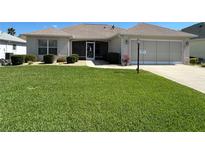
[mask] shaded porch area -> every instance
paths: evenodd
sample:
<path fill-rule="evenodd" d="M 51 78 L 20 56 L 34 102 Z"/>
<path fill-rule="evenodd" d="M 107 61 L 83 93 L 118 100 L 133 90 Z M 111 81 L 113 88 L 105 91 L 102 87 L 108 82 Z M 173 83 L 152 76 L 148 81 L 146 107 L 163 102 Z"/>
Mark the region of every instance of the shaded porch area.
<path fill-rule="evenodd" d="M 75 41 L 75 40 L 71 42 L 72 46 L 71 50 L 72 54 L 78 54 L 81 60 L 91 60 L 106 59 L 106 58 L 108 51 L 108 41 L 89 41 Z"/>

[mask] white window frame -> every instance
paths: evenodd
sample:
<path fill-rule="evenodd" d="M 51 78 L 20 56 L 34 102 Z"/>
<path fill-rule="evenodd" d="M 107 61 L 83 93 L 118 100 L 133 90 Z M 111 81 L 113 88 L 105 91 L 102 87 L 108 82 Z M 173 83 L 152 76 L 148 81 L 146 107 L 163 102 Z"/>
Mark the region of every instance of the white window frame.
<path fill-rule="evenodd" d="M 57 50 L 57 54 L 55 55 L 58 55 L 58 41 L 54 39 L 38 39 L 38 41 L 42 40 L 46 40 L 47 46 L 46 45 L 47 51 L 46 55 L 47 54 L 48 56 L 49 52 L 49 41 L 53 40 L 57 41 L 57 48 L 56 46 Z M 38 43 L 38 50 L 39 48 L 39 41 Z M 39 53 L 38 51 L 38 55 L 41 55 Z"/>
<path fill-rule="evenodd" d="M 17 45 L 16 44 L 12 44 L 12 48 L 15 52 L 17 49 Z M 15 50 L 14 48 L 15 45 Z"/>
<path fill-rule="evenodd" d="M 90 41 L 86 41 L 86 60 L 95 60 L 95 42 L 90 42 L 92 41 L 88 42 Z M 88 58 L 87 55 L 87 45 L 89 44 L 93 44 L 93 58 Z"/>

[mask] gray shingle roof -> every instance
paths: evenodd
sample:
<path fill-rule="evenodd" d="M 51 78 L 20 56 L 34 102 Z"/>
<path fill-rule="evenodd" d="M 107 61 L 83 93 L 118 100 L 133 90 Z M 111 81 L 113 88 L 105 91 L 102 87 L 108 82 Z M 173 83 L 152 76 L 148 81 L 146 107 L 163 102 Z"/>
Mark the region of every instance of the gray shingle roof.
<path fill-rule="evenodd" d="M 142 23 L 132 28 L 126 29 L 115 27 L 113 29 L 112 25 L 100 24 L 82 24 L 74 26 L 64 28 L 60 29 L 55 28 L 51 28 L 43 30 L 36 31 L 29 33 L 23 35 L 30 36 L 58 36 L 71 37 L 74 39 L 85 39 L 89 40 L 90 39 L 107 39 L 111 38 L 116 35 L 120 34 L 125 35 L 148 36 L 160 36 L 181 37 L 185 37 L 189 38 L 196 37 L 196 35 L 191 34 L 184 32 L 174 30 L 154 25 Z"/>
<path fill-rule="evenodd" d="M 186 28 L 182 29 L 182 31 L 190 33 L 197 35 L 199 36 L 196 38 L 205 38 L 205 22 L 200 22 L 202 23 L 198 23 Z"/>
<path fill-rule="evenodd" d="M 189 33 L 178 31 L 171 29 L 166 28 L 154 25 L 142 23 L 141 23 L 137 25 L 131 28 L 130 28 L 125 32 L 122 34 L 130 35 L 147 36 L 152 36 L 169 37 L 185 37 L 192 38 L 190 37 L 195 37 L 197 36 Z"/>
<path fill-rule="evenodd" d="M 107 39 L 112 37 L 116 35 L 125 30 L 125 29 L 120 28 L 116 27 L 113 28 L 112 25 L 100 24 L 80 24 L 80 25 L 69 27 L 63 28 L 62 30 L 66 32 L 70 35 L 72 35 L 74 39 Z"/>
<path fill-rule="evenodd" d="M 15 36 L 13 36 L 9 34 L 1 32 L 0 33 L 0 40 L 9 41 L 13 42 L 26 43 L 26 41 Z"/>
<path fill-rule="evenodd" d="M 29 33 L 24 34 L 22 35 L 29 36 L 54 36 L 61 37 L 59 36 L 68 37 L 72 37 L 67 33 L 65 32 L 60 29 L 54 28 L 47 28 L 49 29 L 40 30 Z"/>

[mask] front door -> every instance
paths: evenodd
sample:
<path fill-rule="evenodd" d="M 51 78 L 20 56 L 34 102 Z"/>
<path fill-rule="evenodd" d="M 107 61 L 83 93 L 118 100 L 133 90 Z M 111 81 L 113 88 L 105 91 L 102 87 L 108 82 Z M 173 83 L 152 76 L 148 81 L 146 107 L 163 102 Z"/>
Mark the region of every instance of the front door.
<path fill-rule="evenodd" d="M 95 58 L 95 42 L 86 42 L 86 59 L 90 60 L 94 60 Z"/>

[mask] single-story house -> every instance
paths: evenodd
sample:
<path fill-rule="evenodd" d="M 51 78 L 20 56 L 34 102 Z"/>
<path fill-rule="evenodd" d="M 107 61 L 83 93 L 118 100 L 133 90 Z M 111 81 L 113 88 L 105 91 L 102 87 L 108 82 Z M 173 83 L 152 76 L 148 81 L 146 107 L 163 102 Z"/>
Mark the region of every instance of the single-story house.
<path fill-rule="evenodd" d="M 0 59 L 10 59 L 11 55 L 16 54 L 26 54 L 26 41 L 15 36 L 13 36 L 9 34 L 2 32 L 0 32 Z"/>
<path fill-rule="evenodd" d="M 190 40 L 190 56 L 193 57 L 201 58 L 205 59 L 205 23 L 203 22 L 199 23 L 198 23 L 186 28 L 182 29 L 182 31 L 194 34 L 198 36 L 199 37 L 196 37 Z"/>
<path fill-rule="evenodd" d="M 166 64 L 185 63 L 189 62 L 189 39 L 197 36 L 184 32 L 178 31 L 149 24 L 141 23 L 132 28 L 126 29 L 119 28 L 113 25 L 95 24 L 82 24 L 74 26 L 63 28 L 62 29 L 52 28 L 36 31 L 30 33 L 24 34 L 27 39 L 27 54 L 35 54 L 40 60 L 46 54 L 54 54 L 58 56 L 68 56 L 75 53 L 79 55 L 81 59 L 86 59 L 90 60 L 99 59 L 103 59 L 108 52 L 116 52 L 121 54 L 122 58 L 124 55 L 129 56 L 131 64 L 135 64 L 137 60 L 137 49 L 138 41 L 140 44 L 140 64 Z"/>

